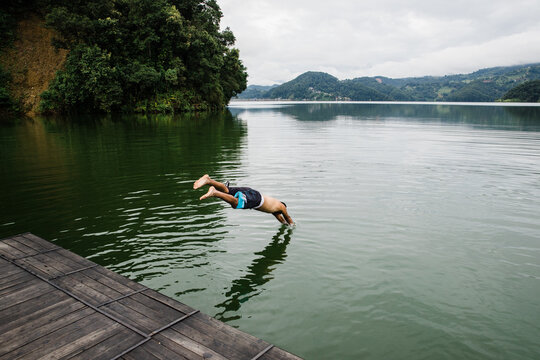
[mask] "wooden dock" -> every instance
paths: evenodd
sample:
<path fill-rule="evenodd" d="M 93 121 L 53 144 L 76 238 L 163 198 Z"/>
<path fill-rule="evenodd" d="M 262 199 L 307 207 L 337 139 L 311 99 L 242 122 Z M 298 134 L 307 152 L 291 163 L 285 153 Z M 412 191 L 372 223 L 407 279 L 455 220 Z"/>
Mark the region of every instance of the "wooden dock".
<path fill-rule="evenodd" d="M 29 233 L 0 240 L 0 359 L 124 359 L 128 360 L 163 359 L 259 359 L 263 360 L 280 359 L 301 359 L 292 354 L 223 323 L 192 308 L 124 277 L 60 247 Z"/>

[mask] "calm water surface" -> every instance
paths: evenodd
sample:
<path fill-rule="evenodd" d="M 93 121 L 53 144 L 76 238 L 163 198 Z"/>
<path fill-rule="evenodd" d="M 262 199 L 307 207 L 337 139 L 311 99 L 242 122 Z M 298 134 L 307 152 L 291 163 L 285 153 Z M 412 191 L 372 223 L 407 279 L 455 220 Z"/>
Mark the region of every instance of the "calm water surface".
<path fill-rule="evenodd" d="M 378 104 L 326 104 L 232 103 L 228 113 L 196 116 L 44 118 L 0 124 L 0 237 L 29 231 L 252 334 L 308 359 L 534 359 L 540 358 L 540 107 Z M 198 201 L 204 190 L 192 190 L 193 181 L 205 173 L 234 184 L 252 186 L 287 203 L 296 227 L 282 227 L 272 216 L 254 211 L 235 210 L 216 200 Z"/>

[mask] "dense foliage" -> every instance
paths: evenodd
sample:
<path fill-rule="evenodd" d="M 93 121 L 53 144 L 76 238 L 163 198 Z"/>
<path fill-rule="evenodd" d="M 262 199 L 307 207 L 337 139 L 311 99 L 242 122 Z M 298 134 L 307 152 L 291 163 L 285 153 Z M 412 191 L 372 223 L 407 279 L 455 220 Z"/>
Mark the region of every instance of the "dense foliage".
<path fill-rule="evenodd" d="M 133 111 L 143 112 L 204 110 L 222 108 L 231 98 L 245 89 L 247 76 L 246 70 L 239 58 L 239 51 L 233 47 L 235 39 L 230 29 L 220 30 L 221 11 L 216 0 L 39 0 L 26 2 L 26 9 L 31 4 L 44 15 L 47 25 L 56 31 L 58 36 L 54 41 L 55 46 L 70 50 L 63 70 L 59 71 L 47 91 L 42 94 L 41 111 L 65 112 L 78 111 L 92 112 Z M 7 0 L 10 9 L 20 8 L 21 0 Z"/>
<path fill-rule="evenodd" d="M 118 0 L 114 1 L 94 0 L 84 1 L 56 0 L 46 17 L 48 25 L 57 30 L 60 36 L 56 41 L 57 45 L 71 50 L 64 71 L 59 72 L 49 90 L 42 95 L 44 110 L 69 111 L 75 109 L 106 112 L 124 109 L 142 112 L 203 110 L 221 108 L 234 96 L 245 89 L 247 74 L 239 58 L 239 50 L 232 48 L 236 38 L 229 29 L 221 31 L 219 26 L 222 13 L 215 0 Z"/>
<path fill-rule="evenodd" d="M 506 101 L 525 102 L 540 102 L 540 80 L 535 80 L 526 82 L 512 89 L 503 96 L 502 100 Z"/>
<path fill-rule="evenodd" d="M 383 77 L 365 77 L 341 81 L 329 74 L 318 72 L 307 72 L 288 82 L 264 92 L 258 91 L 251 91 L 251 85 L 238 98 L 286 99 L 293 100 L 345 100 L 368 101 L 448 101 L 471 102 L 487 102 L 499 100 L 510 88 L 529 80 L 540 79 L 540 64 L 508 67 L 500 67 L 480 70 L 471 74 L 439 77 L 429 77 L 394 79 Z"/>

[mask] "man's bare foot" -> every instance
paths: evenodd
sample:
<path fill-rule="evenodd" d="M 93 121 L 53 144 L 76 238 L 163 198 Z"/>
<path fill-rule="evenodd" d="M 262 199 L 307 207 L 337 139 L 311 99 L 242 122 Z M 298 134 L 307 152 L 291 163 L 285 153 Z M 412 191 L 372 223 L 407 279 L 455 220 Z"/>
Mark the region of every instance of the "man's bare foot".
<path fill-rule="evenodd" d="M 194 183 L 193 188 L 193 189 L 197 189 L 209 183 L 210 178 L 208 174 L 206 174 L 204 175 Z"/>
<path fill-rule="evenodd" d="M 212 197 L 214 194 L 216 190 L 213 186 L 210 186 L 210 187 L 207 193 L 200 197 L 200 200 L 203 200 L 209 197 Z"/>

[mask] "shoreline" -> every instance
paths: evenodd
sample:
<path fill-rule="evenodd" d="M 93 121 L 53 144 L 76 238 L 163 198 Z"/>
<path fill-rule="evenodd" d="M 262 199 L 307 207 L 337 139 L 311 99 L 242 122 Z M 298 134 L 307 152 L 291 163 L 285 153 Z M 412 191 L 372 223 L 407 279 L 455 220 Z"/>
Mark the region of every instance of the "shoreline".
<path fill-rule="evenodd" d="M 279 105 L 284 104 L 310 104 L 308 103 L 317 104 L 373 104 L 377 105 L 381 104 L 388 105 L 442 105 L 465 106 L 487 106 L 530 107 L 540 107 L 540 103 L 504 102 L 438 102 L 434 101 L 430 102 L 424 101 L 343 101 L 345 100 L 327 101 L 301 100 L 269 99 L 233 99 L 229 102 L 228 107 L 242 103 L 270 103 Z"/>

